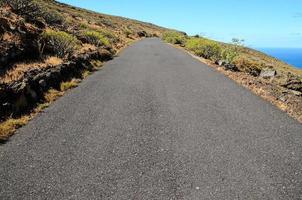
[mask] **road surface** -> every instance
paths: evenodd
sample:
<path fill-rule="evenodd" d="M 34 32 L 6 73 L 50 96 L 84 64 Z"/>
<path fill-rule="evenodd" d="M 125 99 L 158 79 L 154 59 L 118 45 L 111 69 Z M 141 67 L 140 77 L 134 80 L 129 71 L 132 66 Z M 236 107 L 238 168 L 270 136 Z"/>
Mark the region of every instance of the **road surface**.
<path fill-rule="evenodd" d="M 129 47 L 115 59 L 107 63 L 104 68 L 83 81 L 79 87 L 70 91 L 19 131 L 9 142 L 0 146 L 0 199 L 24 200 L 29 199 L 99 199 L 132 200 L 151 199 L 166 200 L 183 199 L 192 200 L 209 199 L 254 199 L 302 199 L 302 125 L 274 107 L 213 69 L 201 63 L 185 53 L 166 44 L 157 39 L 145 39 Z"/>

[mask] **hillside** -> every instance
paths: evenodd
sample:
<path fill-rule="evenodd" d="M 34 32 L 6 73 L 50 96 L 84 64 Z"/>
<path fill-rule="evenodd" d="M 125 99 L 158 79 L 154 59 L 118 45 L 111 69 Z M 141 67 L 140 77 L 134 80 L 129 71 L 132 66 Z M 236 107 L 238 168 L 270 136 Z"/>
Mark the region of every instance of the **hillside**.
<path fill-rule="evenodd" d="M 44 107 L 48 105 L 48 102 L 52 101 L 59 96 L 66 90 L 77 85 L 80 80 L 101 66 L 104 61 L 111 59 L 121 49 L 125 47 L 132 42 L 145 37 L 160 36 L 165 29 L 152 24 L 129 19 L 102 14 L 74 7 L 51 0 L 0 0 L 0 92 L 0 121 L 6 122 L 0 126 L 0 137 L 9 135 L 12 130 L 28 121 L 28 117 L 19 120 L 24 113 L 31 113 L 39 107 Z"/>
<path fill-rule="evenodd" d="M 197 56 L 204 62 L 233 79 L 240 84 L 248 88 L 258 95 L 269 101 L 293 117 L 302 122 L 302 70 L 296 68 L 277 59 L 256 50 L 244 46 L 241 40 L 235 38 L 231 44 L 224 43 L 199 36 L 188 36 L 184 33 L 172 31 L 168 31 L 163 34 L 163 39 L 167 42 L 183 48 L 188 51 Z"/>

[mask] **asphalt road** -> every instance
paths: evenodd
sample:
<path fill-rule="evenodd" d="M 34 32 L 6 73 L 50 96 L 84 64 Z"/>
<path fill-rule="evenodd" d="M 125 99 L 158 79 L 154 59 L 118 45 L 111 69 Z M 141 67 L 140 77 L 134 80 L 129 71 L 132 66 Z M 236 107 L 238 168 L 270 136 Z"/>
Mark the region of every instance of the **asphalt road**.
<path fill-rule="evenodd" d="M 128 200 L 154 199 L 163 200 L 185 199 L 192 200 L 221 199 L 225 200 L 244 199 L 302 199 L 302 125 L 268 103 L 214 70 L 181 51 L 163 43 L 157 39 L 146 39 L 127 48 L 120 56 L 106 64 L 104 68 L 83 81 L 79 87 L 69 92 L 18 132 L 9 142 L 0 146 L 0 199 L 24 200 L 29 199 L 105 199 Z"/>

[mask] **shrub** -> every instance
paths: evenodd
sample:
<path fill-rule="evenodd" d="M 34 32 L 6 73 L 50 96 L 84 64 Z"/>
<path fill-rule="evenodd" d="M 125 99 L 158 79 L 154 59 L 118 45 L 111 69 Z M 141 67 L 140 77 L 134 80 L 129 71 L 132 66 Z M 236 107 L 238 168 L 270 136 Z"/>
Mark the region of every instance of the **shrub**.
<path fill-rule="evenodd" d="M 237 49 L 232 46 L 229 46 L 225 48 L 222 52 L 222 58 L 228 63 L 232 63 L 230 64 L 234 63 L 235 59 L 239 56 L 239 51 L 238 53 Z"/>
<path fill-rule="evenodd" d="M 111 43 L 114 43 L 118 41 L 119 40 L 117 36 L 111 31 L 103 29 L 98 29 L 97 31 L 109 40 L 110 40 Z"/>
<path fill-rule="evenodd" d="M 243 45 L 244 40 L 235 38 L 232 39 L 232 44 L 228 45 L 227 46 L 223 51 L 222 54 L 222 58 L 228 62 L 229 63 L 234 63 L 236 59 L 240 54 L 240 49 Z"/>
<path fill-rule="evenodd" d="M 80 23 L 79 27 L 81 28 L 79 29 L 88 29 L 90 27 L 85 23 Z"/>
<path fill-rule="evenodd" d="M 213 41 L 203 38 L 190 38 L 186 43 L 186 48 L 192 51 L 197 55 L 203 57 L 207 59 L 212 59 L 210 60 L 216 61 L 220 59 L 222 50 L 220 45 L 217 42 Z"/>
<path fill-rule="evenodd" d="M 65 20 L 64 19 L 62 15 L 57 11 L 50 11 L 45 9 L 43 12 L 41 17 L 49 24 L 52 25 L 59 24 L 63 24 Z"/>
<path fill-rule="evenodd" d="M 165 41 L 172 44 L 184 44 L 186 40 L 186 38 L 185 34 L 179 32 L 173 31 L 169 31 L 164 33 L 163 32 L 162 39 Z"/>
<path fill-rule="evenodd" d="M 126 29 L 125 28 L 124 33 L 127 38 L 129 38 L 132 33 L 133 32 L 128 29 Z"/>
<path fill-rule="evenodd" d="M 59 57 L 64 58 L 62 57 L 67 57 L 73 53 L 79 43 L 79 41 L 73 36 L 67 33 L 62 31 L 46 30 L 42 35 L 42 39 L 45 45 L 46 50 L 51 51 L 49 52 Z"/>
<path fill-rule="evenodd" d="M 262 69 L 267 67 L 264 62 L 259 61 L 251 60 L 245 57 L 241 57 L 235 61 L 235 65 L 237 66 L 239 70 L 250 74 L 254 76 L 258 76 L 260 73 Z"/>
<path fill-rule="evenodd" d="M 61 24 L 65 21 L 61 14 L 57 11 L 51 11 L 46 8 L 41 1 L 31 0 L 1 0 L 2 4 L 8 4 L 13 8 L 14 12 L 20 15 L 25 16 L 30 20 L 36 20 L 40 18 L 44 19 L 47 23 L 51 25 L 57 24 Z"/>
<path fill-rule="evenodd" d="M 109 41 L 102 33 L 95 31 L 85 31 L 83 35 L 83 36 L 87 42 L 94 45 L 98 47 L 103 46 L 109 47 L 110 46 L 110 42 Z"/>

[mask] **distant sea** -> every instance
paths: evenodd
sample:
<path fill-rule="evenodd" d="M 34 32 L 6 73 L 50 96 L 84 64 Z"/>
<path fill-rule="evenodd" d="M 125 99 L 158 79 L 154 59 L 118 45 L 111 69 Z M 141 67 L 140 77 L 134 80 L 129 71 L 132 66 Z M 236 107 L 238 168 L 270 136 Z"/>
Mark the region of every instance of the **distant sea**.
<path fill-rule="evenodd" d="M 302 69 L 302 48 L 258 48 L 258 50 L 276 58 L 294 66 L 298 68 Z"/>

